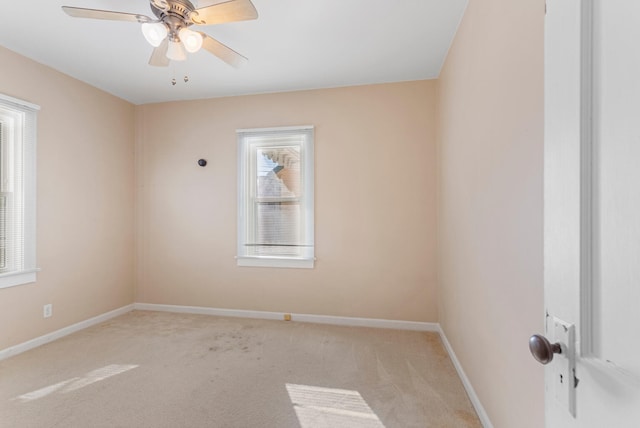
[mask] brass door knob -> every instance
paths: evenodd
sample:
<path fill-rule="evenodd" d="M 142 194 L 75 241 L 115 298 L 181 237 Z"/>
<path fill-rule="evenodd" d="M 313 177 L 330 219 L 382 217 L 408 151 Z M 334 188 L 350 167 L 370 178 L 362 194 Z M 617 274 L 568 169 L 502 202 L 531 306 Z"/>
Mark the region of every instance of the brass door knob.
<path fill-rule="evenodd" d="M 562 352 L 560 343 L 551 344 L 544 336 L 536 334 L 530 337 L 529 342 L 529 348 L 531 353 L 535 359 L 539 362 L 543 364 L 547 364 L 553 360 L 554 354 L 561 354 Z"/>

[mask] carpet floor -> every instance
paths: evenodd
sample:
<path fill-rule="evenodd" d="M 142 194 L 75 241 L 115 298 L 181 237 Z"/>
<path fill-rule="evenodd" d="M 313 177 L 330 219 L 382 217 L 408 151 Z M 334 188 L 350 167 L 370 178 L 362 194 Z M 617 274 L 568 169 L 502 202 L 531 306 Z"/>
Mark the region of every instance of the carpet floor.
<path fill-rule="evenodd" d="M 4 428 L 219 427 L 337 428 L 482 427 L 437 333 L 323 325 L 291 322 L 138 311 L 134 311 L 0 362 L 0 427 Z"/>

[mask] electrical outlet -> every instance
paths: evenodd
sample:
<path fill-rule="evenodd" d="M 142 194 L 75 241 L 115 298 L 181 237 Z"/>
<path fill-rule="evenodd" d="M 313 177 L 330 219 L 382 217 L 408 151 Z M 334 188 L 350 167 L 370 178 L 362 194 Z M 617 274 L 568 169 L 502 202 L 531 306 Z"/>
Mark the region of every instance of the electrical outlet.
<path fill-rule="evenodd" d="M 43 308 L 43 314 L 44 318 L 48 318 L 52 316 L 52 304 L 45 304 Z"/>

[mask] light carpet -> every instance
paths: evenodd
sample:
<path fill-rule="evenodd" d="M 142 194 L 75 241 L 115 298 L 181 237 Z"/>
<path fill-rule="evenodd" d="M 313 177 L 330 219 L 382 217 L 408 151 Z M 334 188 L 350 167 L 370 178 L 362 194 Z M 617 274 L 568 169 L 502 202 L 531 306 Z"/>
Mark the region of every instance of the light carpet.
<path fill-rule="evenodd" d="M 482 427 L 437 333 L 323 325 L 304 323 L 139 311 L 135 311 L 0 362 L 0 428 L 181 427 L 378 428 L 433 427 Z"/>

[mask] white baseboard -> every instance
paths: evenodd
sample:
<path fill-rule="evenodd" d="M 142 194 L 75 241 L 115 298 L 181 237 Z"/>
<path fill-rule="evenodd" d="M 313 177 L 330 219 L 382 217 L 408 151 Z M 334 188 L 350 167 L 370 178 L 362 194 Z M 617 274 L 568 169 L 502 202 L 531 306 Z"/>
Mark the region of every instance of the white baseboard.
<path fill-rule="evenodd" d="M 349 326 L 366 327 L 405 330 L 439 332 L 439 325 L 436 323 L 409 321 L 364 318 L 328 316 L 300 314 L 292 314 L 292 320 L 302 322 Z"/>
<path fill-rule="evenodd" d="M 481 423 L 484 428 L 493 428 L 493 426 L 472 385 L 461 365 L 443 330 L 438 326 L 441 339 L 449 355 L 460 378 L 472 404 L 477 413 Z"/>
<path fill-rule="evenodd" d="M 261 311 L 237 310 L 202 307 L 152 304 L 144 303 L 135 303 L 72 325 L 0 351 L 0 361 L 32 349 L 81 330 L 134 310 L 160 311 L 167 312 L 195 314 L 262 319 L 283 320 L 284 313 Z M 406 330 L 440 332 L 439 325 L 435 323 L 347 317 L 341 317 L 301 314 L 292 314 L 292 321 L 337 325 L 395 329 Z"/>
<path fill-rule="evenodd" d="M 131 304 L 86 320 L 61 329 L 11 347 L 5 349 L 0 351 L 0 361 L 10 357 L 24 352 L 66 336 L 110 319 L 124 314 L 133 310 L 135 305 Z"/>
<path fill-rule="evenodd" d="M 366 318 L 344 317 L 302 314 L 291 314 L 292 321 L 326 324 L 349 326 L 384 328 L 406 330 L 440 332 L 439 325 L 436 323 L 405 321 Z M 136 303 L 133 307 L 137 310 L 143 310 L 207 315 L 264 319 L 277 320 L 283 320 L 285 313 L 261 311 L 223 309 L 216 308 L 140 303 Z"/>
<path fill-rule="evenodd" d="M 207 315 L 230 317 L 254 318 L 263 319 L 282 320 L 282 314 L 272 312 L 224 309 L 205 307 L 158 304 L 143 303 L 134 303 L 134 310 L 152 311 Z"/>

